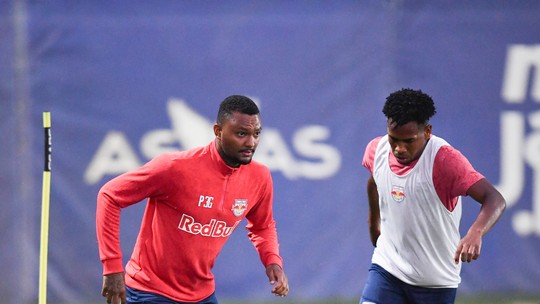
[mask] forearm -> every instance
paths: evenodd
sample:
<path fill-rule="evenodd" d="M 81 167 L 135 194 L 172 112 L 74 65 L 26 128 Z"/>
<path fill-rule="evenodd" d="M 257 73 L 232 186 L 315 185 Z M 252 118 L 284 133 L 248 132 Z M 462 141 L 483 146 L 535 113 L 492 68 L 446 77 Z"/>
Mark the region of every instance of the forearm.
<path fill-rule="evenodd" d="M 491 195 L 494 197 L 488 197 L 485 202 L 481 205 L 480 211 L 476 219 L 471 226 L 469 230 L 479 232 L 483 236 L 492 228 L 502 215 L 506 207 L 505 200 L 499 195 Z"/>
<path fill-rule="evenodd" d="M 248 235 L 254 246 L 259 255 L 261 261 L 265 267 L 271 264 L 276 264 L 283 268 L 282 262 L 282 258 L 279 254 L 279 246 L 277 236 L 277 232 L 274 224 L 263 230 L 256 230 L 252 228 L 249 232 Z"/>
<path fill-rule="evenodd" d="M 379 197 L 377 186 L 374 180 L 372 175 L 368 181 L 367 190 L 369 207 L 368 224 L 371 242 L 375 247 L 377 240 L 380 235 L 380 220 Z"/>
<path fill-rule="evenodd" d="M 489 183 L 484 178 L 471 187 L 468 192 L 470 196 L 481 204 L 480 211 L 476 219 L 470 227 L 469 231 L 473 231 L 481 234 L 481 236 L 485 235 L 494 225 L 502 215 L 506 207 L 506 202 L 503 196 Z"/>
<path fill-rule="evenodd" d="M 97 201 L 96 222 L 96 232 L 98 243 L 100 259 L 103 264 L 103 274 L 107 274 L 119 272 L 123 272 L 122 257 L 120 246 L 119 234 L 120 220 L 120 207 L 111 202 L 110 198 L 105 194 L 100 191 Z"/>
<path fill-rule="evenodd" d="M 152 166 L 148 164 L 135 170 L 123 174 L 114 178 L 105 184 L 100 190 L 97 197 L 96 224 L 96 229 L 100 256 L 104 269 L 104 274 L 119 272 L 123 272 L 122 254 L 120 244 L 120 219 L 121 209 L 139 202 L 148 197 L 155 196 L 159 194 L 156 189 L 164 189 L 160 185 L 167 175 L 163 174 L 164 170 L 160 170 L 160 166 L 155 164 Z"/>

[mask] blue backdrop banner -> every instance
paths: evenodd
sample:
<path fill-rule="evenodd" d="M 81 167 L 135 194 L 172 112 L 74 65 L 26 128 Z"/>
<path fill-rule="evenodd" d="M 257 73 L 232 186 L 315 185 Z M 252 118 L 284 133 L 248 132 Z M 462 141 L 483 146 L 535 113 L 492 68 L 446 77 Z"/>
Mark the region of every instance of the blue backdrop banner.
<path fill-rule="evenodd" d="M 538 1 L 254 1 L 18 1 L 0 1 L 0 93 L 1 160 L 0 267 L 5 275 L 0 287 L 1 302 L 32 303 L 37 299 L 43 157 L 42 112 L 51 111 L 53 144 L 48 267 L 48 294 L 50 301 L 87 303 L 101 300 L 102 267 L 99 260 L 95 230 L 96 193 L 102 185 L 116 175 L 139 166 L 160 153 L 205 145 L 213 138 L 212 128 L 219 102 L 231 94 L 250 95 L 261 107 L 264 130 L 255 158 L 271 168 L 275 187 L 275 211 L 282 253 L 291 288 L 291 299 L 360 298 L 373 250 L 367 230 L 367 171 L 360 165 L 366 143 L 387 131 L 382 106 L 388 93 L 406 87 L 424 90 L 435 99 L 438 114 L 432 119 L 433 131 L 462 152 L 505 196 L 509 205 L 502 219 L 485 238 L 480 260 L 464 265 L 459 293 L 538 292 L 540 277 L 540 5 Z M 216 262 L 217 295 L 222 299 L 272 299 L 264 269 L 243 228 L 236 230 Z M 121 236 L 125 262 L 131 254 L 145 203 L 140 203 L 122 212 Z M 479 204 L 467 197 L 463 202 L 463 234 L 479 212 Z"/>

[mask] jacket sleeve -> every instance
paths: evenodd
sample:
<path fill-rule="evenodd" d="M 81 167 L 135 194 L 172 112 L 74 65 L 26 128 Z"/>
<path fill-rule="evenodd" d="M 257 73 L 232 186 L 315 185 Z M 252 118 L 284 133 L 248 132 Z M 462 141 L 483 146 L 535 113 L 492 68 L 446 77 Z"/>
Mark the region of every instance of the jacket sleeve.
<path fill-rule="evenodd" d="M 99 191 L 97 196 L 96 219 L 96 230 L 100 259 L 103 265 L 103 275 L 120 272 L 124 271 L 120 243 L 120 223 L 121 209 L 139 202 L 149 197 L 159 197 L 160 193 L 164 191 L 163 186 L 169 184 L 165 182 L 166 178 L 166 166 L 167 162 L 162 158 L 156 158 L 138 169 L 125 173 L 114 178 L 105 184 Z"/>
<path fill-rule="evenodd" d="M 248 230 L 248 235 L 259 255 L 261 261 L 265 267 L 271 264 L 278 264 L 283 270 L 283 264 L 281 256 L 279 254 L 279 246 L 275 221 L 273 217 L 272 205 L 273 199 L 273 188 L 271 176 L 268 170 L 267 177 L 267 181 L 264 185 L 260 199 L 256 205 L 250 211 L 246 217 L 248 223 L 246 227 Z"/>

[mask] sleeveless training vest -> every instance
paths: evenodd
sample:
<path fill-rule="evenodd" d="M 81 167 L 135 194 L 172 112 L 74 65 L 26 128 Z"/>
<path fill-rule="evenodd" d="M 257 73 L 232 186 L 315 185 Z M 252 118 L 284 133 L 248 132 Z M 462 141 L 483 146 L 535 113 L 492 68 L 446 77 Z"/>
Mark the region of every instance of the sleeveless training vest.
<path fill-rule="evenodd" d="M 376 149 L 373 170 L 373 176 L 378 188 L 381 222 L 381 234 L 377 241 L 377 245 L 372 258 L 372 262 L 379 265 L 396 277 L 409 284 L 417 286 L 440 288 L 456 288 L 460 282 L 461 263 L 456 265 L 454 261 L 454 254 L 460 240 L 459 227 L 462 209 L 460 196 L 456 208 L 451 212 L 445 207 L 437 194 L 434 186 L 432 172 L 435 157 L 441 146 L 449 145 L 445 140 L 432 135 L 416 165 L 404 175 L 398 176 L 391 171 L 388 157 L 392 151 L 386 135 L 381 139 Z"/>

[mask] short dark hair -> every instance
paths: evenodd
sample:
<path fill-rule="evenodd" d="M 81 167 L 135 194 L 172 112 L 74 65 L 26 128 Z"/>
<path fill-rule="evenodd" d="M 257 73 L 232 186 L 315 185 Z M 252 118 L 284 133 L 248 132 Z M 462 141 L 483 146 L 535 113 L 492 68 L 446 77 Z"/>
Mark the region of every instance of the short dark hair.
<path fill-rule="evenodd" d="M 387 97 L 382 111 L 386 117 L 398 126 L 401 126 L 409 122 L 413 121 L 419 124 L 426 124 L 431 117 L 435 115 L 436 111 L 434 103 L 430 96 L 420 90 L 415 90 L 408 88 L 402 89 L 392 93 Z"/>
<path fill-rule="evenodd" d="M 225 98 L 221 103 L 218 111 L 216 123 L 220 124 L 226 119 L 230 118 L 231 114 L 235 112 L 239 112 L 243 114 L 256 115 L 260 113 L 259 109 L 253 100 L 245 96 L 239 95 L 232 95 Z"/>

